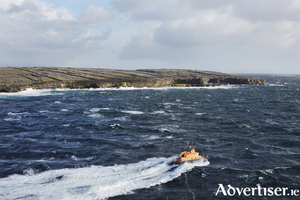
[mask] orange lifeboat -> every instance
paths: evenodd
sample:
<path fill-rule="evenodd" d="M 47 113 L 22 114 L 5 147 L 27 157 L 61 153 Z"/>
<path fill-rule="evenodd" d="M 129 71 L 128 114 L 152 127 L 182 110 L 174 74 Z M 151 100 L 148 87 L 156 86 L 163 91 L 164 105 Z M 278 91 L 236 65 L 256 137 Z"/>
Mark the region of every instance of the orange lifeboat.
<path fill-rule="evenodd" d="M 203 156 L 199 155 L 199 153 L 195 151 L 195 148 L 193 148 L 189 147 L 188 150 L 181 153 L 179 158 L 176 158 L 176 161 L 173 161 L 172 164 L 182 164 L 186 162 L 197 162 L 202 160 L 202 162 L 206 162 L 208 158 L 209 157 L 205 157 L 205 159 Z"/>

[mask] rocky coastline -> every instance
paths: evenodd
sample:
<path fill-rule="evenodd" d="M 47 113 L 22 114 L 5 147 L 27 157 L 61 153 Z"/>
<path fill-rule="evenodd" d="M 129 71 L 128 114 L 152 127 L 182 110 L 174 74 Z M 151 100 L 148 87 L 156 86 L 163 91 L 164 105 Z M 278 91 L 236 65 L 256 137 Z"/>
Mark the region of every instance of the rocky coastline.
<path fill-rule="evenodd" d="M 250 78 L 228 74 L 218 72 L 210 71 L 187 70 L 181 69 L 151 69 L 129 70 L 120 70 L 91 68 L 73 68 L 51 67 L 4 67 L 0 69 L 0 92 L 17 92 L 27 89 L 25 88 L 42 89 L 47 89 L 66 88 L 73 89 L 96 88 L 140 87 L 203 87 L 227 85 L 238 84 L 263 85 L 267 83 L 262 79 Z"/>

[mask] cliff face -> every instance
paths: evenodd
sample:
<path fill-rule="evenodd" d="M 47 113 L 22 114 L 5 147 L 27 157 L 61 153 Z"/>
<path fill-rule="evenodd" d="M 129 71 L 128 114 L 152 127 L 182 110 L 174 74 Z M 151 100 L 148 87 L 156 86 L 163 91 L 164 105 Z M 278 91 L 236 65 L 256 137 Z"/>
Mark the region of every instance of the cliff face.
<path fill-rule="evenodd" d="M 216 86 L 232 84 L 240 84 L 263 85 L 267 83 L 264 80 L 260 79 L 249 78 L 227 74 L 217 72 L 207 71 L 173 69 L 141 70 L 121 70 L 99 69 L 77 68 L 38 67 L 25 68 L 17 67 L 19 68 L 8 67 L 6 68 L 0 68 L 0 92 L 17 92 L 28 88 L 43 89 L 66 88 L 74 89 L 77 88 L 99 88 L 124 87 L 162 87 L 166 86 L 173 87 L 184 87 L 197 86 L 201 87 L 210 86 Z"/>

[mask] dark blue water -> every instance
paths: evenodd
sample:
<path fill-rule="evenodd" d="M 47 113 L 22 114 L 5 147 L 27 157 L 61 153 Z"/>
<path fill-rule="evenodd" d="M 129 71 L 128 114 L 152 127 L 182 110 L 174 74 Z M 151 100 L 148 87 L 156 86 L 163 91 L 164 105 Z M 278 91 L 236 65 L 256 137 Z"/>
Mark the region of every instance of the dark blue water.
<path fill-rule="evenodd" d="M 235 195 L 227 198 L 220 193 L 215 197 L 219 184 L 243 187 L 284 187 L 300 190 L 300 76 L 257 76 L 264 79 L 270 84 L 265 86 L 226 86 L 215 88 L 176 88 L 142 89 L 80 90 L 30 90 L 13 94 L 0 94 L 0 199 L 150 199 L 242 199 L 247 197 Z M 168 164 L 187 147 L 187 141 L 192 141 L 198 152 L 209 156 L 210 165 L 188 164 L 175 167 Z M 246 198 L 251 199 L 298 199 L 291 196 L 260 196 L 254 195 Z"/>

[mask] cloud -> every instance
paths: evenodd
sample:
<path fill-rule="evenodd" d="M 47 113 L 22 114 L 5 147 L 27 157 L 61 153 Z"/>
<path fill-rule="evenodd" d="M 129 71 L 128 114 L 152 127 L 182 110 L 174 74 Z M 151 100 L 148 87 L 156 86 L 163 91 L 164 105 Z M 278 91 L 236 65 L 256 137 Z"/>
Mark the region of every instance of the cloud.
<path fill-rule="evenodd" d="M 134 5 L 126 7 L 126 12 L 131 14 L 131 19 L 145 29 L 148 21 L 154 20 L 160 23 L 159 27 L 156 27 L 149 31 L 148 38 L 142 31 L 134 36 L 120 54 L 120 58 L 125 59 L 126 57 L 133 59 L 135 55 L 137 59 L 141 58 L 141 53 L 146 51 L 150 53 L 148 57 L 157 57 L 157 54 L 149 52 L 149 46 L 154 52 L 163 47 L 168 47 L 168 52 L 177 51 L 176 48 L 182 48 L 184 52 L 189 48 L 205 46 L 219 46 L 221 49 L 227 46 L 229 50 L 234 46 L 255 44 L 259 48 L 275 48 L 296 49 L 299 43 L 300 37 L 299 31 L 300 31 L 299 22 L 296 17 L 292 18 L 290 13 L 281 8 L 286 8 L 294 13 L 300 9 L 300 3 L 295 6 L 295 1 L 269 1 L 266 3 L 257 0 L 251 1 L 251 6 L 248 3 L 234 0 L 218 3 L 210 1 L 180 0 L 175 1 L 151 1 L 153 4 L 140 3 L 138 11 Z M 115 6 L 119 2 L 118 6 L 123 4 L 119 1 L 113 1 Z M 272 11 L 270 15 L 263 10 Z M 134 55 L 129 55 L 131 51 Z M 277 16 L 278 12 L 282 14 Z M 147 40 L 147 45 L 144 44 Z M 182 55 L 186 54 L 182 52 Z"/>
<path fill-rule="evenodd" d="M 135 12 L 139 12 L 145 8 L 152 4 L 151 1 L 143 0 L 125 0 L 127 1 L 121 0 L 111 0 L 111 4 L 118 10 L 121 12 L 130 12 L 134 11 Z"/>
<path fill-rule="evenodd" d="M 0 11 L 0 66 L 12 65 L 31 66 L 40 65 L 51 66 L 56 65 L 63 66 L 68 62 L 72 66 L 80 67 L 78 63 L 98 66 L 98 62 L 105 63 L 111 67 L 121 67 L 124 63 L 132 68 L 140 68 L 144 60 L 148 66 L 159 63 L 163 67 L 194 66 L 191 68 L 197 68 L 200 62 L 203 66 L 211 66 L 211 70 L 217 70 L 224 65 L 239 68 L 254 65 L 259 69 L 266 65 L 278 66 L 286 62 L 293 66 L 298 66 L 300 54 L 300 0 L 264 0 L 243 1 L 239 0 L 216 1 L 196 0 L 118 0 L 96 1 L 92 3 L 73 2 L 71 6 L 67 1 L 45 0 L 1 0 Z M 77 12 L 77 16 L 72 15 Z"/>
<path fill-rule="evenodd" d="M 46 65 L 45 66 L 61 65 L 76 56 L 93 51 L 99 47 L 99 42 L 105 40 L 111 35 L 112 29 L 100 26 L 95 30 L 87 25 L 79 22 L 73 16 L 71 11 L 63 7 L 56 8 L 51 4 L 35 0 L 14 0 L 7 2 L 0 8 L 0 25 L 1 29 L 0 34 L 0 42 L 1 66 L 13 65 L 22 66 Z M 87 6 L 87 10 L 92 6 Z M 83 16 L 87 16 L 84 11 Z M 100 7 L 100 10 L 104 9 Z M 94 9 L 99 10 L 99 8 Z"/>
<path fill-rule="evenodd" d="M 105 11 L 103 6 L 99 7 L 97 7 L 91 4 L 88 4 L 81 16 L 79 18 L 80 21 L 84 23 L 90 24 L 97 23 L 104 23 L 110 21 L 114 19 L 114 17 L 113 13 L 109 11 Z"/>

